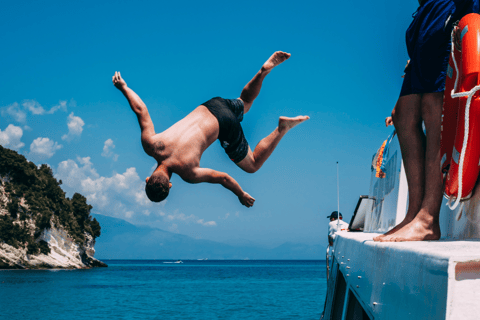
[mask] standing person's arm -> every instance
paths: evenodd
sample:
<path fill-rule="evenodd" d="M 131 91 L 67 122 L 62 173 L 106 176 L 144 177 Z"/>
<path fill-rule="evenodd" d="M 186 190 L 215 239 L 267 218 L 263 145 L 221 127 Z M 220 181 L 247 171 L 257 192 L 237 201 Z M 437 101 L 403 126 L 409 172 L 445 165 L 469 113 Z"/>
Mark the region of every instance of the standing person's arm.
<path fill-rule="evenodd" d="M 124 95 L 128 101 L 132 110 L 134 111 L 137 116 L 138 121 L 141 129 L 141 139 L 143 147 L 146 153 L 150 155 L 149 140 L 155 133 L 154 126 L 146 106 L 139 96 L 131 89 L 127 85 L 124 79 L 121 77 L 120 72 L 115 72 L 115 74 L 112 78 L 112 81 L 116 88 L 120 90 Z"/>

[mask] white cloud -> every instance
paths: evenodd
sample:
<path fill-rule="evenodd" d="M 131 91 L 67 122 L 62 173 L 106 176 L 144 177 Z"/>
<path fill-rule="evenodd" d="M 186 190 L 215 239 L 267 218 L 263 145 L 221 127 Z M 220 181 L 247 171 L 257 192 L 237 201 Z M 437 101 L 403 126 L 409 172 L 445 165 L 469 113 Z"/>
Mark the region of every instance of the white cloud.
<path fill-rule="evenodd" d="M 94 206 L 96 210 L 103 211 L 110 213 L 117 211 L 117 215 L 124 218 L 128 218 L 133 216 L 135 212 L 140 212 L 152 208 L 153 204 L 147 198 L 144 191 L 145 184 L 139 177 L 134 167 L 127 169 L 123 174 L 115 173 L 110 177 L 99 176 L 88 156 L 83 158 L 78 157 L 76 161 L 69 159 L 60 163 L 56 171 L 56 177 L 62 180 L 63 184 L 74 192 L 78 192 L 86 196 L 90 203 Z"/>
<path fill-rule="evenodd" d="M 80 136 L 83 130 L 83 126 L 85 125 L 84 121 L 79 117 L 74 115 L 73 111 L 68 117 L 68 123 L 67 123 L 69 131 L 68 134 L 66 134 L 62 136 L 62 140 L 65 140 L 69 142 L 73 139 Z"/>
<path fill-rule="evenodd" d="M 77 161 L 84 166 L 80 168 L 74 160 L 69 160 L 61 162 L 58 166 L 57 174 L 62 176 L 63 183 L 72 188 L 76 187 L 80 181 L 90 177 L 95 179 L 100 177 L 99 175 L 93 167 L 93 165 L 90 160 L 90 157 L 85 157 L 83 158 L 77 157 Z"/>
<path fill-rule="evenodd" d="M 168 229 L 171 232 L 175 233 L 179 233 L 178 226 L 177 224 L 173 224 L 169 226 Z"/>
<path fill-rule="evenodd" d="M 168 221 L 179 220 L 188 222 L 192 222 L 197 218 L 192 214 L 189 216 L 187 216 L 183 213 L 179 213 L 175 212 L 177 213 L 171 214 L 166 216 L 166 220 Z"/>
<path fill-rule="evenodd" d="M 30 146 L 30 156 L 40 159 L 46 159 L 50 158 L 54 155 L 56 151 L 62 148 L 62 145 L 60 145 L 56 142 L 53 141 L 48 138 L 44 138 L 38 137 L 40 138 L 35 139 Z"/>
<path fill-rule="evenodd" d="M 62 162 L 57 166 L 55 177 L 62 180 L 64 189 L 70 197 L 74 192 L 78 192 L 85 196 L 90 204 L 94 207 L 94 212 L 126 219 L 134 223 L 149 223 L 162 220 L 169 225 L 174 227 L 178 232 L 178 223 L 191 223 L 209 227 L 217 225 L 215 221 L 206 221 L 192 214 L 188 216 L 177 211 L 172 214 L 165 213 L 163 209 L 167 201 L 163 201 L 159 204 L 151 202 L 146 196 L 145 191 L 145 181 L 139 177 L 135 167 L 128 168 L 122 173 L 114 173 L 108 177 L 99 175 L 92 163 L 90 157 L 78 158 L 74 160 L 70 159 Z"/>
<path fill-rule="evenodd" d="M 33 100 L 27 100 L 22 104 L 25 109 L 29 110 L 32 114 L 37 115 L 41 115 L 45 113 L 45 111 L 44 109 L 37 101 Z"/>
<path fill-rule="evenodd" d="M 3 117 L 10 116 L 16 121 L 21 123 L 25 123 L 27 114 L 24 110 L 30 111 L 33 115 L 37 115 L 52 114 L 59 110 L 67 111 L 67 101 L 59 101 L 59 104 L 54 106 L 47 112 L 37 101 L 33 100 L 24 100 L 21 106 L 16 102 L 6 107 L 0 108 L 0 112 Z M 74 106 L 75 102 L 72 100 L 74 102 L 70 102 L 69 105 Z"/>
<path fill-rule="evenodd" d="M 136 193 L 132 192 L 130 188 L 133 184 L 140 183 L 140 179 L 137 173 L 135 168 L 131 167 L 133 168 L 129 168 L 122 174 L 115 173 L 112 177 L 106 178 L 107 177 L 102 177 L 95 179 L 88 177 L 80 182 L 83 190 L 87 192 L 94 193 L 101 192 L 106 189 L 110 189 L 118 193 L 122 193 L 126 191 L 129 195 L 133 196 L 137 200 Z"/>
<path fill-rule="evenodd" d="M 1 114 L 4 118 L 6 116 L 10 116 L 16 121 L 22 123 L 24 123 L 26 119 L 26 113 L 22 110 L 20 108 L 17 102 L 14 103 L 6 107 L 1 108 Z"/>
<path fill-rule="evenodd" d="M 33 100 L 25 100 L 22 105 L 27 110 L 29 110 L 32 114 L 37 115 L 52 114 L 56 112 L 57 110 L 61 109 L 66 112 L 67 110 L 67 102 L 65 101 L 60 101 L 58 105 L 54 106 L 48 111 L 45 110 L 37 101 Z"/>
<path fill-rule="evenodd" d="M 25 145 L 24 143 L 20 141 L 20 140 L 23 135 L 23 131 L 21 127 L 14 126 L 13 124 L 9 124 L 5 130 L 3 132 L 0 128 L 0 145 L 17 151 Z"/>
<path fill-rule="evenodd" d="M 115 147 L 115 146 L 112 139 L 109 139 L 105 141 L 102 154 L 100 154 L 104 157 L 112 157 L 113 161 L 117 161 L 118 158 L 118 154 L 116 154 L 112 151 Z"/>
<path fill-rule="evenodd" d="M 168 215 L 165 218 L 166 221 L 170 221 L 177 220 L 183 221 L 187 223 L 191 223 L 190 222 L 199 224 L 205 226 L 215 226 L 217 225 L 215 221 L 211 221 L 205 222 L 204 219 L 200 219 L 194 215 L 192 214 L 188 216 L 187 216 L 183 213 L 174 212 L 176 213 Z"/>
<path fill-rule="evenodd" d="M 216 222 L 214 221 L 212 221 L 204 222 L 204 219 L 200 219 L 195 222 L 204 226 L 217 226 Z"/>
<path fill-rule="evenodd" d="M 68 103 L 68 107 L 70 108 L 74 108 L 78 105 L 76 105 L 76 101 L 73 99 L 71 99 Z"/>
<path fill-rule="evenodd" d="M 222 218 L 223 217 L 218 217 L 219 219 L 223 219 L 224 220 L 228 219 L 228 218 L 230 215 L 230 213 L 226 213 L 224 217 Z"/>
<path fill-rule="evenodd" d="M 51 114 L 52 114 L 58 110 L 62 109 L 65 113 L 67 110 L 67 102 L 65 101 L 59 101 L 59 104 L 55 106 L 54 106 L 46 113 Z"/>

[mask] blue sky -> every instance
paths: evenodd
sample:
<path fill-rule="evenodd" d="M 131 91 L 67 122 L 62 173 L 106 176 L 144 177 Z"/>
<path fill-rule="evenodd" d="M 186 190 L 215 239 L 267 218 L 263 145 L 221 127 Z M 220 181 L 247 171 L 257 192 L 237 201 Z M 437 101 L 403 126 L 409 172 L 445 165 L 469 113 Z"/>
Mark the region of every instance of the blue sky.
<path fill-rule="evenodd" d="M 340 163 L 340 210 L 349 222 L 359 195 L 368 193 L 371 156 L 393 129 L 384 127 L 384 118 L 389 115 L 398 97 L 407 56 L 404 41 L 404 34 L 418 5 L 417 1 L 374 1 L 248 1 L 236 2 L 214 1 L 155 1 L 11 2 L 3 4 L 0 14 L 0 44 L 0 144 L 18 151 L 32 161 L 50 165 L 70 197 L 75 192 L 83 193 L 94 207 L 93 212 L 125 219 L 135 224 L 146 224 L 198 238 L 232 242 L 250 242 L 271 246 L 285 242 L 326 243 L 327 215 L 337 208 L 336 161 Z M 257 200 L 252 208 L 243 207 L 235 196 L 218 185 L 189 185 L 176 176 L 172 178 L 173 187 L 167 201 L 161 204 L 149 203 L 144 194 L 144 179 L 152 172 L 155 161 L 142 152 L 137 121 L 126 100 L 112 85 L 111 76 L 119 70 L 129 86 L 138 93 L 148 107 L 157 132 L 161 132 L 186 115 L 198 105 L 214 96 L 235 98 L 268 57 L 276 50 L 290 52 L 292 57 L 266 77 L 261 93 L 243 122 L 244 132 L 252 148 L 276 127 L 279 116 L 309 115 L 311 119 L 290 131 L 261 170 L 252 175 L 243 172 L 230 161 L 217 141 L 205 152 L 200 165 L 229 173 Z"/>

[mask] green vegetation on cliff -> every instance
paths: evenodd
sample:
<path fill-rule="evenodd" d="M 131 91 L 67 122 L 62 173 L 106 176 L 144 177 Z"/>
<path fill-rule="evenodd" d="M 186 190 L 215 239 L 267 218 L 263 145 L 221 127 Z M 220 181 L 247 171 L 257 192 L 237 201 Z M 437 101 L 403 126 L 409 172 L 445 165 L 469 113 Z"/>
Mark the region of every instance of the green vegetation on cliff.
<path fill-rule="evenodd" d="M 100 226 L 96 219 L 92 219 L 90 215 L 91 206 L 86 203 L 86 198 L 76 192 L 71 199 L 67 198 L 60 186 L 62 182 L 54 179 L 52 169 L 43 163 L 39 168 L 33 163 L 26 160 L 24 156 L 20 155 L 16 152 L 0 146 L 0 184 L 4 191 L 0 190 L 0 242 L 4 242 L 17 248 L 27 246 L 29 254 L 43 253 L 48 254 L 50 250 L 46 242 L 38 239 L 44 229 L 50 228 L 52 222 L 58 227 L 63 228 L 80 246 L 86 242 L 85 233 L 91 234 L 93 238 L 100 236 Z"/>

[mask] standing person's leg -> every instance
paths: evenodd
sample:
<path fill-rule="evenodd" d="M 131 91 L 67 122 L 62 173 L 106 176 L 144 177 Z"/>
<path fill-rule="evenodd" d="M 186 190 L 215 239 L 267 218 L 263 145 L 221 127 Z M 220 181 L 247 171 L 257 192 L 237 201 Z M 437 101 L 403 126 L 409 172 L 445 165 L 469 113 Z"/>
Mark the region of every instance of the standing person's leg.
<path fill-rule="evenodd" d="M 252 79 L 247 84 L 242 91 L 240 98 L 244 103 L 244 114 L 246 114 L 249 110 L 254 101 L 260 92 L 262 85 L 263 81 L 266 76 L 272 69 L 286 60 L 292 55 L 281 51 L 277 51 L 264 63 L 262 67 Z"/>
<path fill-rule="evenodd" d="M 254 173 L 259 169 L 272 153 L 280 141 L 287 132 L 294 127 L 302 122 L 310 118 L 307 116 L 298 116 L 293 118 L 283 117 L 279 117 L 279 124 L 277 128 L 269 135 L 258 143 L 253 152 L 251 150 L 249 146 L 247 157 L 236 164 L 245 171 L 249 173 Z"/>
<path fill-rule="evenodd" d="M 421 100 L 421 113 L 425 123 L 426 131 L 426 147 L 424 167 L 425 176 L 424 185 L 424 193 L 421 207 L 412 220 L 391 234 L 381 238 L 380 241 L 411 241 L 434 240 L 439 239 L 441 235 L 439 223 L 439 214 L 442 197 L 442 176 L 440 168 L 440 148 L 441 126 L 441 118 L 443 102 L 443 91 L 436 93 L 427 93 L 422 95 Z"/>
<path fill-rule="evenodd" d="M 394 228 L 385 234 L 374 238 L 375 241 L 380 241 L 387 236 L 394 233 L 413 220 L 421 208 L 425 189 L 425 137 L 422 127 L 422 119 L 421 108 L 422 94 L 410 94 L 412 95 L 401 96 L 398 100 L 392 113 L 392 118 L 397 134 L 401 150 L 408 186 L 409 205 L 406 216 L 403 221 Z"/>
<path fill-rule="evenodd" d="M 425 168 L 425 193 L 422 205 L 422 210 L 428 211 L 430 215 L 437 216 L 437 221 L 441 205 L 443 190 L 443 181 L 440 167 L 441 157 L 441 127 L 443 103 L 443 91 L 436 93 L 427 93 L 422 95 L 422 117 L 424 121 L 426 129 L 426 145 Z"/>

